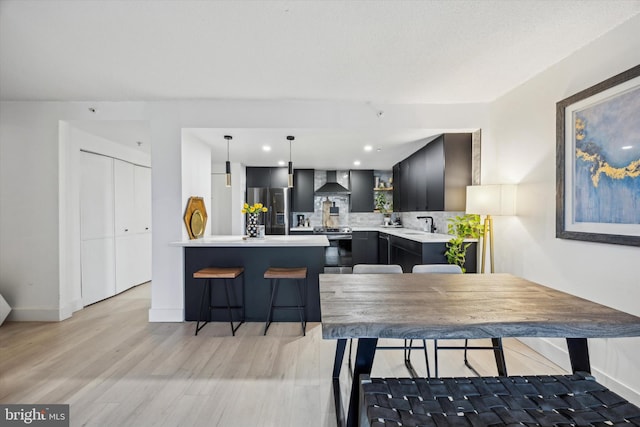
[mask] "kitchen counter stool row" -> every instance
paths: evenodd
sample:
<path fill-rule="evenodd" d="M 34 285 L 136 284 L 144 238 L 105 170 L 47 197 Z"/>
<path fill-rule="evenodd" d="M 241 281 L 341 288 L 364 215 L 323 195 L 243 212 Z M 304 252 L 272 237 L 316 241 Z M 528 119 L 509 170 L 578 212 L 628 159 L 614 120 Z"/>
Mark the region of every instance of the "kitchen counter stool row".
<path fill-rule="evenodd" d="M 211 310 L 226 310 L 228 314 L 228 319 L 233 337 L 237 329 L 245 322 L 245 290 L 243 273 L 244 267 L 207 267 L 193 273 L 193 278 L 206 280 L 202 288 L 199 316 L 196 325 L 195 336 L 211 320 Z M 265 324 L 264 334 L 265 336 L 273 318 L 273 311 L 277 309 L 293 309 L 298 311 L 303 335 L 306 335 L 306 309 L 307 267 L 301 267 L 286 268 L 281 267 L 269 267 L 262 276 L 270 281 L 270 302 L 268 314 Z M 294 280 L 298 297 L 296 305 L 284 305 L 278 304 L 278 292 L 281 280 Z M 225 305 L 212 305 L 212 289 L 213 285 L 222 285 L 224 291 Z M 237 293 L 233 290 L 240 277 L 241 303 L 237 302 Z M 237 325 L 234 325 L 233 311 L 240 313 Z M 231 303 L 230 293 L 233 295 L 234 304 Z"/>

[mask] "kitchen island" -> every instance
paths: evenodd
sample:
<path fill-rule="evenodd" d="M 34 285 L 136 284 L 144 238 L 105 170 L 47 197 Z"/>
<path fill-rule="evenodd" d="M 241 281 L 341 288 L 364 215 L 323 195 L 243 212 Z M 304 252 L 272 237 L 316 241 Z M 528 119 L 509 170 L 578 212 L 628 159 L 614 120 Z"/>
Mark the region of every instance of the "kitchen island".
<path fill-rule="evenodd" d="M 323 272 L 325 247 L 329 245 L 326 236 L 316 235 L 307 236 L 269 235 L 262 238 L 249 239 L 242 236 L 210 236 L 205 238 L 176 242 L 172 245 L 184 247 L 184 304 L 186 321 L 196 321 L 199 315 L 201 295 L 205 280 L 193 279 L 193 272 L 208 267 L 244 267 L 245 321 L 264 322 L 268 312 L 270 293 L 270 282 L 262 277 L 264 273 L 269 267 L 308 267 L 306 296 L 307 312 L 307 320 L 311 322 L 320 322 L 319 284 L 318 275 Z M 294 286 L 281 286 L 278 297 L 280 304 L 294 303 L 296 296 Z M 274 321 L 299 321 L 298 312 L 277 309 L 274 313 Z M 212 320 L 227 321 L 227 313 L 223 310 L 214 310 L 211 315 Z M 223 295 L 219 291 L 223 288 L 215 286 L 213 296 L 213 304 L 223 303 Z M 235 297 L 241 302 L 242 296 L 238 285 Z"/>

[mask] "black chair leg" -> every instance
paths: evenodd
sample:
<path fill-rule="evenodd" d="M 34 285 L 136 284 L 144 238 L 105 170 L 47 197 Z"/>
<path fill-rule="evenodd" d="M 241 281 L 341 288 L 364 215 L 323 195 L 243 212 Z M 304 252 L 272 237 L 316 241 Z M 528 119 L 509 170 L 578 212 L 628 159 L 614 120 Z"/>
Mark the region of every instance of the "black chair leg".
<path fill-rule="evenodd" d="M 306 314 L 305 312 L 306 304 L 303 303 L 303 292 L 300 288 L 300 286 L 304 286 L 303 290 L 306 286 L 306 282 L 299 279 L 297 285 L 298 295 L 298 307 L 303 335 L 306 336 Z M 306 292 L 304 292 L 304 293 L 306 297 Z"/>
<path fill-rule="evenodd" d="M 277 279 L 272 279 L 271 282 L 271 297 L 268 316 L 263 335 L 266 335 L 268 329 L 272 321 L 273 307 L 274 303 L 278 290 L 279 280 Z"/>
<path fill-rule="evenodd" d="M 204 321 L 203 317 L 205 304 L 205 296 L 207 293 L 207 289 L 209 289 L 209 300 L 211 299 L 210 286 L 210 281 L 206 280 L 203 284 L 203 289 L 201 297 L 201 304 L 199 317 L 196 326 L 195 337 L 198 333 L 209 321 Z M 202 326 L 199 322 L 203 322 Z M 209 318 L 210 316 L 210 309 L 209 311 Z M 210 305 L 210 301 L 209 303 L 208 305 Z"/>

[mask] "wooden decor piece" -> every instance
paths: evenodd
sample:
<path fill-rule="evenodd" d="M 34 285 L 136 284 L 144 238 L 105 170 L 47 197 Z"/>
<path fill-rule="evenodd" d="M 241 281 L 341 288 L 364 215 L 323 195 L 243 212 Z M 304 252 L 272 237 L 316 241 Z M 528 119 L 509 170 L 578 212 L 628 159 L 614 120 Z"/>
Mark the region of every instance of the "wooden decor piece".
<path fill-rule="evenodd" d="M 196 239 L 202 237 L 206 228 L 206 224 L 208 218 L 203 197 L 190 197 L 184 215 L 184 220 L 190 239 Z"/>

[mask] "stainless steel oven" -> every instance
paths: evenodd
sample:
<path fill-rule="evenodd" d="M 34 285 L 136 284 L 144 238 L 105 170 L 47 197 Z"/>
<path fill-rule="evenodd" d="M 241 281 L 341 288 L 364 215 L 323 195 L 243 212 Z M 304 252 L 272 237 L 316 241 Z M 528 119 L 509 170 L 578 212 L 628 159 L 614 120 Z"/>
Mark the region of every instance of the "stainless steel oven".
<path fill-rule="evenodd" d="M 324 271 L 327 273 L 341 273 L 350 272 L 353 263 L 352 258 L 352 233 L 349 227 L 332 228 L 320 227 L 314 227 L 314 234 L 321 234 L 326 235 L 330 245 L 325 250 L 325 267 Z"/>

